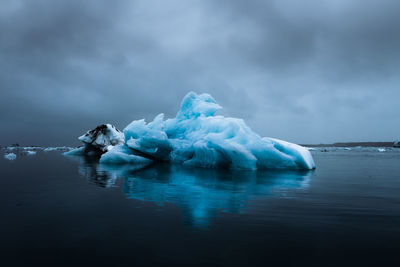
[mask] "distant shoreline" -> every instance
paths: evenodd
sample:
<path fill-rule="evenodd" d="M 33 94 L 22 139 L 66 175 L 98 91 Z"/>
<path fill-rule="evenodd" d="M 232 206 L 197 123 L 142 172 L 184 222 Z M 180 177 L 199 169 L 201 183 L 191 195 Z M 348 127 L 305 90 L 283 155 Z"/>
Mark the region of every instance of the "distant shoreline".
<path fill-rule="evenodd" d="M 337 143 L 327 144 L 298 144 L 305 147 L 355 147 L 359 146 L 364 147 L 397 147 L 395 146 L 394 146 L 394 142 L 335 142 Z M 47 147 L 48 146 L 29 145 L 29 146 L 14 144 L 10 144 L 12 145 L 0 145 L 0 148 L 5 147 L 3 148 L 10 147 L 22 147 L 20 148 L 27 147 L 35 147 L 39 148 L 43 147 Z M 73 147 L 78 147 L 76 146 L 70 146 Z"/>
<path fill-rule="evenodd" d="M 394 142 L 336 142 L 338 143 L 328 144 L 301 144 L 301 146 L 310 147 L 355 147 L 359 146 L 366 147 L 394 147 Z"/>

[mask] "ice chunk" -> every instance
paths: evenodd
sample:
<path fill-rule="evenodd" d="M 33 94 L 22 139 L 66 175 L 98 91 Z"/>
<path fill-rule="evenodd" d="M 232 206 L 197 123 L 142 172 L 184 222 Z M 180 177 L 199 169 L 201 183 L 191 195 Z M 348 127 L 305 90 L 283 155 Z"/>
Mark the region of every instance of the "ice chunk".
<path fill-rule="evenodd" d="M 395 141 L 393 145 L 395 147 L 400 147 L 400 139 L 396 141 Z"/>
<path fill-rule="evenodd" d="M 47 147 L 46 149 L 45 147 L 43 151 L 46 152 L 56 151 L 58 149 L 55 147 Z"/>
<path fill-rule="evenodd" d="M 39 150 L 44 149 L 42 147 L 34 146 L 30 146 L 28 147 L 23 147 L 24 150 Z"/>
<path fill-rule="evenodd" d="M 105 124 L 97 126 L 95 129 L 89 131 L 85 134 L 77 138 L 84 143 L 87 148 L 92 148 L 100 151 L 101 152 L 106 152 L 112 146 L 124 143 L 124 137 L 123 133 L 114 126 L 110 124 Z"/>
<path fill-rule="evenodd" d="M 152 160 L 151 160 L 147 158 L 136 155 L 134 153 L 130 148 L 125 145 L 119 145 L 114 147 L 109 151 L 101 156 L 100 161 L 100 163 L 107 164 L 125 164 L 127 163 L 141 165 L 146 166 L 152 163 Z"/>
<path fill-rule="evenodd" d="M 5 158 L 9 160 L 15 160 L 17 156 L 16 155 L 15 153 L 8 153 L 4 155 L 4 159 Z"/>
<path fill-rule="evenodd" d="M 144 120 L 140 120 L 134 121 L 127 126 L 124 130 L 125 139 L 127 146 L 136 151 L 142 152 L 148 157 L 157 159 L 162 160 L 169 160 L 169 155 L 172 150 L 172 148 L 169 142 L 168 137 L 164 130 L 164 120 L 163 122 L 164 114 L 159 114 L 151 123 L 147 124 Z"/>
<path fill-rule="evenodd" d="M 291 161 L 293 161 L 296 165 L 303 169 L 311 169 L 315 168 L 315 164 L 314 162 L 311 154 L 306 148 L 296 144 L 291 143 L 281 140 L 273 138 L 263 138 L 268 141 L 268 139 L 272 141 L 274 143 L 274 147 L 281 152 L 290 157 Z"/>
<path fill-rule="evenodd" d="M 124 134 L 114 126 L 110 124 L 103 124 L 98 126 L 94 129 L 89 131 L 85 134 L 77 138 L 84 143 L 84 146 L 76 148 L 64 153 L 64 155 L 70 156 L 73 155 L 85 155 L 98 157 L 102 154 L 112 149 L 114 146 L 124 144 Z"/>
<path fill-rule="evenodd" d="M 32 151 L 28 150 L 24 152 L 28 155 L 36 155 L 37 152 L 36 151 Z"/>
<path fill-rule="evenodd" d="M 65 151 L 72 150 L 73 148 L 65 146 L 60 146 L 62 147 L 48 147 L 43 149 L 44 152 L 61 151 Z"/>
<path fill-rule="evenodd" d="M 189 92 L 182 101 L 180 109 L 177 115 L 177 119 L 183 120 L 184 119 L 195 118 L 201 116 L 213 116 L 217 110 L 221 109 L 222 107 L 216 103 L 216 101 L 208 94 L 204 94 L 198 95 L 193 92 Z"/>
<path fill-rule="evenodd" d="M 193 166 L 208 167 L 228 167 L 236 169 L 283 168 L 306 169 L 314 169 L 315 165 L 311 154 L 307 149 L 295 144 L 272 138 L 262 138 L 248 127 L 242 119 L 228 118 L 221 116 L 215 116 L 215 112 L 221 108 L 211 96 L 207 94 L 198 95 L 190 91 L 183 100 L 176 118 L 165 120 L 163 114 L 158 115 L 152 122 L 147 123 L 143 120 L 134 121 L 124 129 L 125 141 L 127 146 L 147 157 L 158 160 L 171 161 Z"/>
<path fill-rule="evenodd" d="M 63 155 L 72 156 L 84 155 L 85 147 L 83 146 L 79 147 L 78 147 L 71 150 L 63 153 Z"/>

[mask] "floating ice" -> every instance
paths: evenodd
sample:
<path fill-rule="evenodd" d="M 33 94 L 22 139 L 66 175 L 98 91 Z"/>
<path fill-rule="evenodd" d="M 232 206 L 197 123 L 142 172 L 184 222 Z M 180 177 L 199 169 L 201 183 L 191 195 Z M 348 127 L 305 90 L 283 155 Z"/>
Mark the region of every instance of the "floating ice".
<path fill-rule="evenodd" d="M 25 151 L 25 154 L 30 155 L 36 155 L 37 152 L 36 151 L 32 151 L 29 150 Z"/>
<path fill-rule="evenodd" d="M 87 147 L 91 147 L 100 151 L 105 152 L 112 146 L 124 143 L 124 137 L 123 133 L 119 131 L 116 127 L 110 124 L 105 124 L 98 126 L 94 129 L 89 131 L 85 134 L 77 138 L 84 143 Z"/>
<path fill-rule="evenodd" d="M 43 149 L 44 152 L 61 151 L 67 151 L 73 149 L 73 148 L 65 146 L 60 146 L 62 147 L 48 147 Z"/>
<path fill-rule="evenodd" d="M 17 156 L 15 155 L 17 154 L 12 153 L 8 153 L 4 155 L 4 159 L 5 158 L 9 160 L 15 160 Z"/>
<path fill-rule="evenodd" d="M 84 143 L 84 147 L 79 147 L 65 153 L 65 155 L 86 155 L 97 156 L 102 154 L 112 149 L 114 146 L 124 144 L 124 134 L 114 126 L 110 124 L 103 124 L 98 126 L 94 129 L 89 131 L 85 134 L 77 138 Z"/>
<path fill-rule="evenodd" d="M 34 146 L 29 146 L 27 147 L 23 147 L 24 150 L 42 150 L 43 148 L 42 147 Z"/>
<path fill-rule="evenodd" d="M 72 156 L 80 156 L 85 154 L 85 148 L 84 146 L 80 146 L 80 147 L 75 148 L 69 151 L 63 153 L 63 155 Z"/>
<path fill-rule="evenodd" d="M 154 161 L 167 161 L 186 165 L 211 168 L 220 167 L 251 170 L 271 168 L 286 169 L 314 169 L 315 165 L 310 152 L 304 147 L 274 138 L 261 137 L 250 129 L 242 119 L 219 116 L 214 115 L 222 107 L 208 94 L 198 94 L 191 92 L 184 97 L 179 110 L 175 118 L 164 120 L 164 114 L 158 114 L 152 122 L 146 123 L 144 119 L 133 121 L 124 129 L 123 133 L 110 124 L 102 124 L 79 138 L 85 145 L 65 153 L 67 155 L 102 155 L 99 162 L 111 164 L 130 164 L 147 165 Z"/>
<path fill-rule="evenodd" d="M 400 139 L 396 141 L 395 141 L 393 145 L 395 147 L 400 147 Z"/>
<path fill-rule="evenodd" d="M 142 165 L 143 167 L 148 165 L 152 163 L 152 160 L 135 154 L 130 148 L 125 145 L 119 145 L 114 147 L 109 151 L 101 156 L 100 161 L 100 163 L 109 164 L 124 164 L 126 163 Z"/>
<path fill-rule="evenodd" d="M 152 122 L 147 123 L 143 120 L 135 120 L 124 129 L 125 143 L 131 149 L 150 159 L 180 163 L 185 165 L 205 167 L 227 167 L 235 169 L 246 169 L 253 170 L 261 168 L 280 168 L 311 169 L 315 168 L 313 158 L 307 149 L 298 145 L 271 138 L 262 138 L 248 127 L 243 120 L 239 119 L 220 116 L 214 116 L 215 112 L 221 108 L 210 95 L 190 92 L 183 99 L 180 109 L 175 118 L 164 120 L 164 114 L 159 114 Z M 102 157 L 108 157 L 109 152 Z"/>
<path fill-rule="evenodd" d="M 111 124 L 103 124 L 90 131 L 78 138 L 80 140 L 84 143 L 84 146 L 73 149 L 63 154 L 68 156 L 81 155 L 100 157 L 100 162 L 103 164 L 124 164 L 137 165 L 136 168 L 139 169 L 145 167 L 153 162 L 151 159 L 138 155 L 138 153 L 124 144 L 124 134 Z"/>

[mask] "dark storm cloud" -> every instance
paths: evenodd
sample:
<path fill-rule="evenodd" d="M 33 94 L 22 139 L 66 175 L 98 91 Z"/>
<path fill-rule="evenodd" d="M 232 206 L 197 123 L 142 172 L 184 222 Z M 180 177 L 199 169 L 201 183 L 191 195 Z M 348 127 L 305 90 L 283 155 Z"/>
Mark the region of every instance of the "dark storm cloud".
<path fill-rule="evenodd" d="M 1 143 L 71 144 L 79 133 L 103 122 L 111 122 L 122 128 L 132 120 L 144 117 L 148 119 L 163 111 L 170 118 L 177 111 L 180 100 L 188 90 L 211 93 L 224 107 L 222 114 L 245 118 L 250 126 L 262 135 L 278 137 L 297 142 L 331 142 L 341 140 L 390 140 L 399 136 L 397 100 L 400 96 L 398 70 L 400 66 L 399 2 L 363 0 L 311 1 L 143 1 L 32 1 L 4 0 L 0 12 L 0 95 Z"/>

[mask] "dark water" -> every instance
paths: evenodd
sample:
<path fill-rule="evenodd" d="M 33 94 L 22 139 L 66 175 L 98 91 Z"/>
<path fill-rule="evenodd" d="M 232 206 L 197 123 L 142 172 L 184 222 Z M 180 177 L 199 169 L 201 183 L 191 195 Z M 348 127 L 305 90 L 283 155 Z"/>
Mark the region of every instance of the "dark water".
<path fill-rule="evenodd" d="M 40 152 L 33 156 L 18 154 L 16 160 L 10 161 L 0 157 L 0 212 L 0 258 L 1 266 L 23 265 L 82 266 L 130 266 L 164 264 L 185 265 L 258 266 L 400 266 L 400 149 L 381 152 L 374 151 L 348 151 L 312 152 L 318 168 L 311 172 L 283 172 L 273 171 L 241 172 L 185 168 L 180 166 L 163 164 L 136 171 L 132 168 L 114 168 L 102 166 L 81 158 L 70 158 L 62 156 L 60 152 Z"/>

